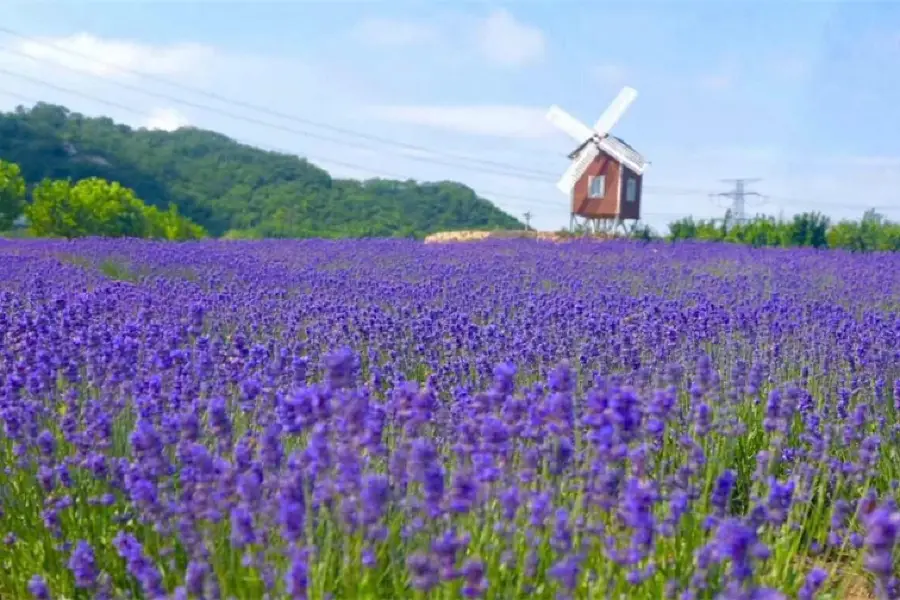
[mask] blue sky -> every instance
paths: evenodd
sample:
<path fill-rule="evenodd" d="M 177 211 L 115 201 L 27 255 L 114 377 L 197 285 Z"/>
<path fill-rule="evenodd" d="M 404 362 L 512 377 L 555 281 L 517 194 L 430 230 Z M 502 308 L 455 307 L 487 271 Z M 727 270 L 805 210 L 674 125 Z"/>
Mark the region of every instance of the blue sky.
<path fill-rule="evenodd" d="M 462 181 L 516 216 L 529 210 L 536 226 L 553 230 L 568 223 L 567 199 L 553 186 L 574 144 L 543 118 L 549 104 L 557 104 L 591 124 L 623 85 L 635 86 L 640 95 L 613 131 L 641 151 L 652 163 L 645 176 L 645 220 L 658 228 L 679 215 L 720 216 L 728 200 L 709 195 L 728 189 L 722 178 L 760 177 L 753 188 L 766 196 L 748 210 L 787 215 L 817 208 L 836 218 L 859 216 L 869 206 L 900 220 L 900 4 L 887 2 L 689 1 L 624 2 L 549 0 L 509 2 L 199 2 L 0 2 L 4 26 L 26 38 L 0 33 L 0 67 L 21 76 L 0 72 L 0 109 L 36 100 L 60 103 L 85 114 L 103 114 L 135 126 L 173 127 L 185 123 L 220 131 L 245 142 L 304 155 L 339 176 L 383 176 Z M 306 124 L 256 112 L 133 75 L 130 68 L 302 119 Z M 432 149 L 432 154 L 334 132 L 317 123 Z M 80 92 L 80 96 L 22 79 L 22 75 Z"/>

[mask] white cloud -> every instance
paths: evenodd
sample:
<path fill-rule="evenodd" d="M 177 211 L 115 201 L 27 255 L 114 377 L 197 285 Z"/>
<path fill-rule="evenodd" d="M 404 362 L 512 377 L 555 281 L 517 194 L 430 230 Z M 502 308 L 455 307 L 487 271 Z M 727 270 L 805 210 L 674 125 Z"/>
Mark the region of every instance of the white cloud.
<path fill-rule="evenodd" d="M 174 131 L 181 127 L 189 125 L 188 119 L 183 113 L 171 108 L 159 108 L 151 111 L 146 120 L 140 125 L 149 129 L 168 131 Z"/>
<path fill-rule="evenodd" d="M 539 28 L 518 21 L 509 11 L 499 8 L 486 17 L 479 25 L 477 31 L 477 39 L 479 48 L 484 57 L 492 64 L 503 67 L 516 67 L 536 62 L 544 56 L 546 45 L 544 34 Z"/>
<path fill-rule="evenodd" d="M 171 75 L 189 73 L 200 69 L 216 55 L 211 47 L 194 43 L 185 43 L 162 46 L 151 45 L 123 39 L 102 39 L 87 33 L 80 33 L 60 38 L 43 38 L 19 42 L 15 50 L 41 61 L 53 62 L 68 68 L 103 77 L 120 78 L 128 76 L 128 69 L 156 75 Z"/>
<path fill-rule="evenodd" d="M 352 37 L 364 43 L 375 46 L 388 47 L 405 47 L 428 43 L 438 38 L 440 34 L 436 29 L 427 24 L 409 20 L 386 18 L 370 18 L 359 23 L 351 32 Z"/>
<path fill-rule="evenodd" d="M 479 106 L 379 106 L 371 107 L 367 110 L 374 118 L 401 123 L 426 126 L 465 134 L 506 138 L 531 139 L 546 138 L 557 133 L 545 117 L 546 109 L 523 106 L 507 105 L 481 105 Z"/>
<path fill-rule="evenodd" d="M 124 71 L 129 69 L 200 89 L 212 91 L 224 98 L 257 104 L 287 114 L 315 114 L 324 121 L 335 122 L 350 112 L 349 105 L 358 106 L 358 98 L 366 96 L 366 85 L 356 73 L 323 60 L 312 63 L 289 56 L 235 53 L 219 47 L 193 43 L 159 45 L 137 39 L 105 38 L 87 32 L 59 37 L 36 37 L 9 47 L 17 53 L 0 50 L 0 66 L 9 68 L 9 73 L 0 73 L 0 110 L 13 108 L 18 104 L 30 105 L 39 101 L 62 105 L 86 115 L 104 115 L 135 127 L 145 126 L 148 122 L 181 124 L 179 119 L 159 118 L 160 107 L 170 107 L 188 111 L 192 125 L 221 131 L 238 129 L 247 138 L 265 138 L 272 130 L 197 107 L 204 104 L 234 114 L 248 114 L 244 108 L 232 108 L 179 91 L 164 83 Z"/>

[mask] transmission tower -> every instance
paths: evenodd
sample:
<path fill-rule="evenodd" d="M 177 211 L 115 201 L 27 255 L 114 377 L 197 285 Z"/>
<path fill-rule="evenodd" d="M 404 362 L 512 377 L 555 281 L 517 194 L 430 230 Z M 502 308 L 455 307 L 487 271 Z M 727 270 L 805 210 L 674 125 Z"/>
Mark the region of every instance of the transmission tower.
<path fill-rule="evenodd" d="M 742 223 L 747 220 L 746 213 L 746 197 L 751 196 L 763 197 L 762 195 L 753 191 L 747 191 L 746 185 L 750 183 L 761 181 L 759 178 L 738 178 L 720 180 L 726 183 L 733 183 L 734 187 L 731 191 L 714 194 L 714 196 L 729 197 L 732 201 L 731 209 L 732 217 L 736 223 Z"/>
<path fill-rule="evenodd" d="M 531 229 L 530 225 L 531 215 L 530 211 L 526 211 L 523 216 L 524 216 L 526 224 L 526 230 L 530 231 Z"/>

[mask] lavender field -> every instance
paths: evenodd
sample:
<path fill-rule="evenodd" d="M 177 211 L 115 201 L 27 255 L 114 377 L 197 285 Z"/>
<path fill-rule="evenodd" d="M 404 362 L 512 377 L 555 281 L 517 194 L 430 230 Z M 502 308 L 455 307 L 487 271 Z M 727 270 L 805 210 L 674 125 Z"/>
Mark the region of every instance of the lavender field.
<path fill-rule="evenodd" d="M 486 242 L 466 245 L 425 245 L 407 241 L 158 243 L 90 240 L 0 242 L 0 599 L 90 598 L 536 599 L 852 599 L 900 597 L 894 553 L 900 519 L 896 501 L 900 469 L 900 256 L 688 244 Z"/>

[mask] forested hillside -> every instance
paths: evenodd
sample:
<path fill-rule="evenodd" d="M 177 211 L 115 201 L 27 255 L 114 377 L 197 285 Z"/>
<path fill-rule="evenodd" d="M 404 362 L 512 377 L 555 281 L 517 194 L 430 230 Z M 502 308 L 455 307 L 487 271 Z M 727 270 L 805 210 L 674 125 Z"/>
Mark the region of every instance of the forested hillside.
<path fill-rule="evenodd" d="M 34 183 L 46 178 L 79 180 L 96 176 L 132 188 L 144 202 L 164 209 L 173 202 L 181 214 L 204 227 L 212 235 L 281 237 L 418 236 L 449 229 L 521 229 L 522 224 L 462 184 L 446 182 L 420 184 L 412 181 L 371 180 L 363 181 L 333 179 L 326 171 L 296 156 L 267 151 L 244 145 L 218 133 L 192 128 L 169 132 L 134 129 L 105 118 L 89 118 L 56 105 L 39 104 L 34 107 L 0 114 L 0 159 L 19 164 L 26 182 Z"/>

